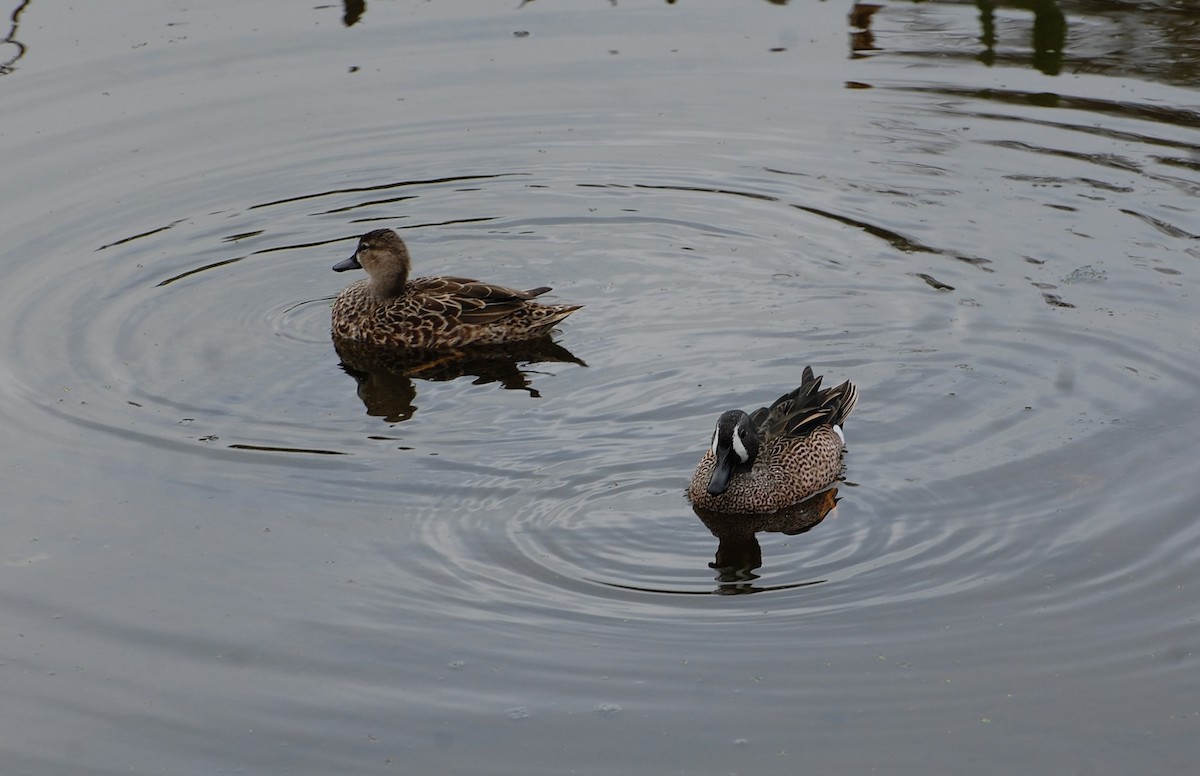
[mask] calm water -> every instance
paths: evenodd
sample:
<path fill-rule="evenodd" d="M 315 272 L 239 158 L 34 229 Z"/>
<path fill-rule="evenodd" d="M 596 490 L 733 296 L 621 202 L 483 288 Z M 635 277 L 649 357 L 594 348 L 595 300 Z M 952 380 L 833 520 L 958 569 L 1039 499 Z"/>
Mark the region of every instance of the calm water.
<path fill-rule="evenodd" d="M 1200 305 L 1200 10 L 1186 1 L 893 2 L 876 11 L 844 2 L 536 2 L 523 5 L 373 1 L 364 8 L 218 0 L 198 5 L 9 3 L 14 29 L 0 49 L 0 409 L 5 546 L 0 567 L 0 751 L 4 774 L 312 774 L 1185 773 L 1200 756 L 1200 414 Z M 420 273 L 471 275 L 517 286 L 554 285 L 553 299 L 587 305 L 561 327 L 558 352 L 417 377 L 385 364 L 347 372 L 328 339 L 329 300 L 348 279 L 329 271 L 364 230 L 401 229 Z M 852 378 L 862 390 L 835 510 L 749 524 L 702 523 L 681 493 L 722 409 L 757 406 L 794 387 L 809 362 L 831 383 Z"/>

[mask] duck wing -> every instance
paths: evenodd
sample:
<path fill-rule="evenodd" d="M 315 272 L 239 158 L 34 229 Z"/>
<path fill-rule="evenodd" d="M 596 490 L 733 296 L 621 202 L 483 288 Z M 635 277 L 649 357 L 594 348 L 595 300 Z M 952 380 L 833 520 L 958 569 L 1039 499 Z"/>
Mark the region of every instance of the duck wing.
<path fill-rule="evenodd" d="M 752 419 L 759 418 L 760 422 L 756 424 L 764 444 L 770 440 L 783 436 L 803 437 L 809 435 L 818 427 L 824 425 L 841 425 L 853 409 L 858 399 L 857 388 L 848 381 L 831 389 L 820 390 L 822 377 L 814 376 L 810 366 L 804 368 L 801 385 L 793 391 L 780 397 L 768 408 L 761 408 L 751 415 Z"/>
<path fill-rule="evenodd" d="M 411 292 L 421 297 L 425 308 L 472 325 L 483 325 L 495 322 L 524 307 L 529 300 L 550 290 L 547 286 L 524 291 L 467 278 L 453 277 L 426 277 L 413 280 Z"/>

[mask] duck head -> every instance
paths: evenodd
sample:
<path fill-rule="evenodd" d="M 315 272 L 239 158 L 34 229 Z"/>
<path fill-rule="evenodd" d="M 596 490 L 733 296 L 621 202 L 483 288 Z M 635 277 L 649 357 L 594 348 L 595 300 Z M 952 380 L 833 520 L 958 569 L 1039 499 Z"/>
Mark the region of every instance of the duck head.
<path fill-rule="evenodd" d="M 406 284 L 411 266 L 411 261 L 407 247 L 401 238 L 392 229 L 381 229 L 366 233 L 360 239 L 353 255 L 333 266 L 333 271 L 340 272 L 355 269 L 364 269 L 371 278 L 373 288 L 378 292 L 385 295 L 395 292 Z"/>
<path fill-rule="evenodd" d="M 715 459 L 714 468 L 707 489 L 709 495 L 716 496 L 725 492 L 733 475 L 738 472 L 750 470 L 760 450 L 760 440 L 749 415 L 742 410 L 729 410 L 721 415 L 716 426 L 711 445 L 711 451 Z"/>

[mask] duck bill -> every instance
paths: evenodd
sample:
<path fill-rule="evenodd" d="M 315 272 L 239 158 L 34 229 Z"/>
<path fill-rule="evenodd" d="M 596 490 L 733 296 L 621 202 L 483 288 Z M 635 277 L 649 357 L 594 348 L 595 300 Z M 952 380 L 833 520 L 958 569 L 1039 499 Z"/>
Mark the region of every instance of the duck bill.
<path fill-rule="evenodd" d="M 730 452 L 717 456 L 707 489 L 707 493 L 712 496 L 718 496 L 726 491 L 735 469 L 734 456 Z"/>
<path fill-rule="evenodd" d="M 349 270 L 361 269 L 362 267 L 357 258 L 357 253 L 348 258 L 335 264 L 331 269 L 336 272 L 341 272 Z"/>

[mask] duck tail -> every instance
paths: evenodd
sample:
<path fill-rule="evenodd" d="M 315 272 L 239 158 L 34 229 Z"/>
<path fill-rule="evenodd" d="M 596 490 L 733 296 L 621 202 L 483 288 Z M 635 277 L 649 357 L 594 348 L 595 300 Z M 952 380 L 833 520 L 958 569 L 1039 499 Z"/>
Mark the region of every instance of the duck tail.
<path fill-rule="evenodd" d="M 541 313 L 538 317 L 538 327 L 541 332 L 548 333 L 556 325 L 573 313 L 583 307 L 583 305 L 550 305 L 548 306 L 542 306 Z"/>
<path fill-rule="evenodd" d="M 828 391 L 826 402 L 831 410 L 830 421 L 833 425 L 842 426 L 846 418 L 856 406 L 858 399 L 858 388 L 852 383 L 847 381 Z"/>

